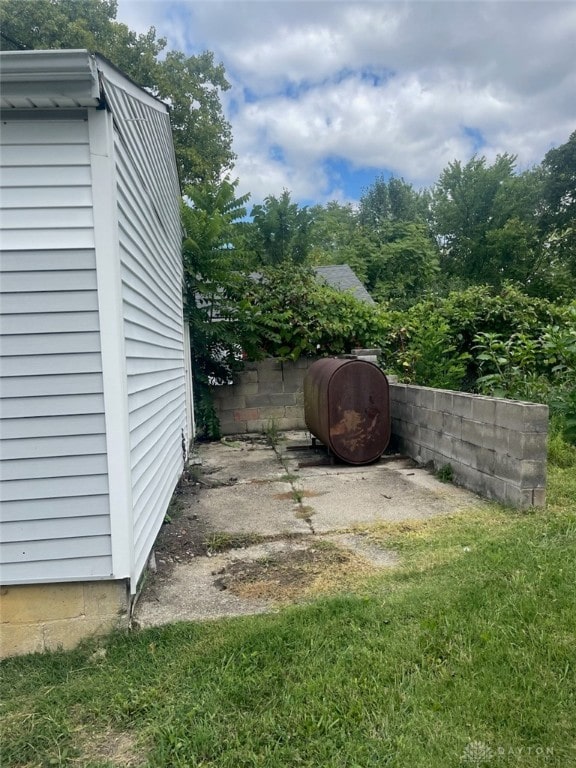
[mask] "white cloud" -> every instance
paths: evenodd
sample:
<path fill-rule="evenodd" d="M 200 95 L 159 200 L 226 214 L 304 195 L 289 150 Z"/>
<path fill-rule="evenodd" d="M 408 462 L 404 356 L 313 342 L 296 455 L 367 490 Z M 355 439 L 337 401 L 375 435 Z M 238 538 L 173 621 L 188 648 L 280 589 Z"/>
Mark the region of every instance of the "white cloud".
<path fill-rule="evenodd" d="M 515 153 L 522 168 L 539 162 L 550 146 L 565 142 L 576 125 L 576 78 L 573 45 L 576 34 L 576 6 L 571 2 L 387 2 L 370 3 L 328 2 L 172 2 L 121 0 L 118 17 L 140 32 L 153 23 L 160 34 L 169 36 L 169 45 L 194 53 L 209 47 L 224 64 L 234 88 L 222 97 L 231 117 L 242 192 L 251 191 L 255 201 L 289 187 L 296 197 L 322 200 L 347 194 L 332 184 L 323 164 L 328 156 L 342 157 L 354 168 L 369 167 L 392 171 L 419 185 L 431 184 L 446 164 L 456 158 L 466 161 L 476 149 L 475 139 L 479 134 L 485 142 L 479 151 L 490 159 L 503 152 Z"/>

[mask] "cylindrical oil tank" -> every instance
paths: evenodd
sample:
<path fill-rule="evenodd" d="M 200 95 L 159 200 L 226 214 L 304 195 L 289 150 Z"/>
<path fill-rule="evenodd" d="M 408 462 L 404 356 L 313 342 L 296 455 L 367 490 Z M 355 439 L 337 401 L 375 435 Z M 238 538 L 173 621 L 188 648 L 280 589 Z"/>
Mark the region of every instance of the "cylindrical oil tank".
<path fill-rule="evenodd" d="M 311 433 L 327 446 L 332 453 L 346 463 L 358 465 L 372 462 L 379 458 L 389 444 L 391 428 L 388 381 L 383 372 L 373 363 L 356 359 L 326 358 L 317 361 L 311 365 L 304 379 L 304 399 L 306 424 Z"/>

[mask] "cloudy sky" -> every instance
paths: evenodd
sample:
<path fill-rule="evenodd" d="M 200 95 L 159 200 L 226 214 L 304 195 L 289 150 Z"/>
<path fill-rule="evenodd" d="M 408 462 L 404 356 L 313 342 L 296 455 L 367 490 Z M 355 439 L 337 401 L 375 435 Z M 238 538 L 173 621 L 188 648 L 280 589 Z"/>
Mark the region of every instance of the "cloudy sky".
<path fill-rule="evenodd" d="M 294 0 L 274 2 L 267 0 L 119 0 L 118 20 L 141 32 L 154 25 L 159 35 L 168 37 L 168 47 L 191 54 L 210 49 L 225 67 L 232 89 L 222 96 L 225 113 L 232 125 L 241 193 L 250 192 L 254 203 L 288 188 L 299 202 L 355 201 L 378 174 L 401 176 L 418 187 L 432 184 L 450 160 L 467 161 L 475 152 L 491 159 L 503 152 L 517 154 L 520 171 L 541 161 L 548 148 L 564 143 L 576 126 L 576 2 L 559 0 L 478 2 L 463 0 L 353 3 L 342 0 Z"/>

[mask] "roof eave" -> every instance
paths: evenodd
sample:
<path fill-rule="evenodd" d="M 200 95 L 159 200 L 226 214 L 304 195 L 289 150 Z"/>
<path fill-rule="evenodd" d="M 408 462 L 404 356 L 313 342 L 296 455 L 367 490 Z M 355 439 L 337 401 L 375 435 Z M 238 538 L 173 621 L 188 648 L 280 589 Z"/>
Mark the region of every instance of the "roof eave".
<path fill-rule="evenodd" d="M 21 109 L 91 107 L 98 107 L 101 103 L 101 94 L 95 58 L 86 50 L 55 50 L 7 51 L 1 53 L 0 84 L 1 88 L 0 103 L 3 109 Z"/>

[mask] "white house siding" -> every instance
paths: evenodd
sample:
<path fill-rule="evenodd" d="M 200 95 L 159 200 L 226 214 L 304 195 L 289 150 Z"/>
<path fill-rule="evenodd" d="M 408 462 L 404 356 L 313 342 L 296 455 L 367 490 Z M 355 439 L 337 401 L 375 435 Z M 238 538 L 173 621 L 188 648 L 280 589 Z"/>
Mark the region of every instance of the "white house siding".
<path fill-rule="evenodd" d="M 87 123 L 81 110 L 75 119 L 53 113 L 2 117 L 1 187 L 2 230 L 0 331 L 2 335 L 1 354 L 1 478 L 2 518 L 0 535 L 3 584 L 109 578 L 112 571 L 106 449 L 94 244 L 90 164 Z"/>
<path fill-rule="evenodd" d="M 115 150 L 117 169 L 118 213 L 127 375 L 134 532 L 134 580 L 141 574 L 168 507 L 171 496 L 183 469 L 183 437 L 185 446 L 190 436 L 187 431 L 182 296 L 181 233 L 179 211 L 179 192 L 168 115 L 163 105 L 145 103 L 108 80 L 105 74 L 104 87 L 115 117 Z"/>

